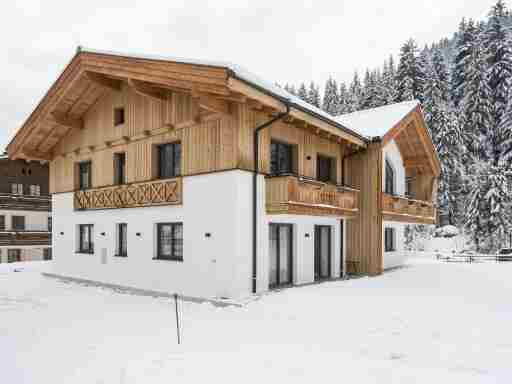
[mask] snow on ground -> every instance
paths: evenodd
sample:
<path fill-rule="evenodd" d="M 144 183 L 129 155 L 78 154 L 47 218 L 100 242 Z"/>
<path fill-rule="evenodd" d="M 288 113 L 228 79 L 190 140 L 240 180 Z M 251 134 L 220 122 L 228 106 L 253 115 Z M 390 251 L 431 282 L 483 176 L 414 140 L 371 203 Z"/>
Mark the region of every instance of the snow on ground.
<path fill-rule="evenodd" d="M 297 382 L 404 383 L 509 383 L 512 379 L 512 338 L 511 325 L 512 264 L 451 264 L 434 261 L 430 255 L 411 260 L 408 266 L 377 277 L 332 282 L 269 293 L 242 307 L 216 307 L 210 304 L 185 303 L 183 307 L 184 345 L 177 346 L 173 300 L 132 295 L 102 288 L 65 282 L 41 276 L 39 272 L 50 267 L 50 262 L 0 265 L 0 375 L 2 383 L 99 383 L 106 384 L 207 382 Z"/>

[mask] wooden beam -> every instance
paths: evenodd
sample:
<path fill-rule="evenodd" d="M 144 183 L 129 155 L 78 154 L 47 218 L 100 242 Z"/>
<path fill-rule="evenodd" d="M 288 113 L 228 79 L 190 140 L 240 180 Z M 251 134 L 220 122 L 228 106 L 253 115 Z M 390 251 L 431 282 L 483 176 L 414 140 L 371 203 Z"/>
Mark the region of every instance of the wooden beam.
<path fill-rule="evenodd" d="M 228 101 L 222 100 L 204 95 L 199 95 L 199 106 L 204 109 L 210 112 L 216 113 L 229 114 L 230 111 Z"/>
<path fill-rule="evenodd" d="M 27 159 L 25 160 L 47 161 L 51 161 L 53 156 L 49 153 L 45 153 L 37 151 L 34 151 L 24 150 L 20 156 L 18 157 L 23 158 Z"/>
<path fill-rule="evenodd" d="M 62 126 L 68 127 L 74 129 L 83 129 L 84 125 L 82 119 L 73 118 L 59 112 L 54 111 L 50 115 L 50 119 L 54 122 Z"/>
<path fill-rule="evenodd" d="M 84 73 L 86 78 L 90 81 L 104 88 L 107 88 L 116 91 L 120 91 L 121 89 L 121 82 L 120 80 L 111 78 L 101 74 L 92 72 L 91 71 L 87 71 Z"/>
<path fill-rule="evenodd" d="M 405 168 L 416 168 L 420 166 L 424 166 L 429 164 L 429 160 L 427 157 L 423 156 L 414 156 L 416 157 L 404 158 L 403 163 Z"/>
<path fill-rule="evenodd" d="M 148 83 L 133 79 L 128 79 L 127 82 L 130 87 L 137 93 L 143 96 L 149 97 L 158 100 L 166 100 L 166 92 L 161 89 L 154 86 Z"/>

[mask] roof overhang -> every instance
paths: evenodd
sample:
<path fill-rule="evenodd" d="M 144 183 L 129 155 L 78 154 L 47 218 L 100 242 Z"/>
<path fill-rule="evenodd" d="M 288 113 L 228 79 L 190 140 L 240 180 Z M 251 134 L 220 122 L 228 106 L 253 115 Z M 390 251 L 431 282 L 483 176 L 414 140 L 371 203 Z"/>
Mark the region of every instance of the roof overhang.
<path fill-rule="evenodd" d="M 388 131 L 382 138 L 382 145 L 383 147 L 393 140 L 395 141 L 401 153 L 404 163 L 404 167 L 407 169 L 415 168 L 421 172 L 427 172 L 432 173 L 435 177 L 439 176 L 441 169 L 441 165 L 435 148 L 424 120 L 422 111 L 420 105 L 418 105 L 406 115 Z"/>
<path fill-rule="evenodd" d="M 280 92 L 258 85 L 226 65 L 123 54 L 79 49 L 69 63 L 7 146 L 7 152 L 10 158 L 21 158 L 44 161 L 51 160 L 53 156 L 52 150 L 69 131 L 83 128 L 83 116 L 88 110 L 105 92 L 120 89 L 120 84 L 127 84 L 135 91 L 148 97 L 159 99 L 166 91 L 188 93 L 201 100 L 201 108 L 225 111 L 230 102 L 252 102 L 263 106 L 265 111 L 272 115 L 284 110 L 287 103 L 290 107 L 289 123 L 292 119 L 295 125 L 313 129 L 316 133 L 340 142 L 344 140 L 355 146 L 365 146 L 367 141 L 365 137 L 343 126 L 334 120 L 327 117 L 321 111 L 315 112 L 314 107 L 309 108 L 294 100 L 292 96 L 288 99 Z"/>

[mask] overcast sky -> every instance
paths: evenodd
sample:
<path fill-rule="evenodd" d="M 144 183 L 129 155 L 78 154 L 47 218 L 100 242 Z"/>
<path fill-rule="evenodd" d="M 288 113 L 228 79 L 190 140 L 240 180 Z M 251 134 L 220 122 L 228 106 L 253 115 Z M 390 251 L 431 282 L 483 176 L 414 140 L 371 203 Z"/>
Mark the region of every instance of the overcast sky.
<path fill-rule="evenodd" d="M 0 7 L 0 41 L 5 53 L 0 57 L 0 124 L 0 149 L 5 146 L 16 129 L 20 126 L 73 55 L 77 45 L 99 49 L 125 51 L 234 62 L 271 81 L 295 83 L 312 80 L 323 84 L 331 74 L 338 80 L 350 80 L 355 70 L 378 66 L 391 54 L 397 55 L 401 46 L 406 39 L 413 37 L 420 46 L 453 35 L 462 17 L 484 18 L 495 0 L 404 0 L 382 1 L 376 0 L 298 1 L 268 0 L 200 1 L 189 0 L 143 1 L 128 0 L 118 1 L 97 0 L 77 1 L 24 1 L 2 1 Z"/>

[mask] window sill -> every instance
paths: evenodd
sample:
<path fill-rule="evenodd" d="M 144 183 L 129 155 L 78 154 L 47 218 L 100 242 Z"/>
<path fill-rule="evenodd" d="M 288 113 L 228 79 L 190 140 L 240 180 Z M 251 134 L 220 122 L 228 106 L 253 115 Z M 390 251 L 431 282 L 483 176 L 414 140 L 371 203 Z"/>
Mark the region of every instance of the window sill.
<path fill-rule="evenodd" d="M 183 258 L 167 258 L 159 257 L 155 257 L 151 259 L 154 260 L 167 261 L 182 262 L 183 262 Z"/>

